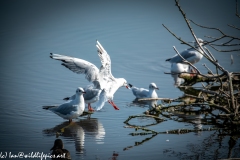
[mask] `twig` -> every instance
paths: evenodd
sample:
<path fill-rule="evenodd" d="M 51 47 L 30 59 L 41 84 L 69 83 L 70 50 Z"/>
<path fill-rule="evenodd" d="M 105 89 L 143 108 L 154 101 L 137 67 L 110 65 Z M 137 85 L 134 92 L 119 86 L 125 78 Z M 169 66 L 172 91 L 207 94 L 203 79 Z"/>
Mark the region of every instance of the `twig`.
<path fill-rule="evenodd" d="M 237 27 L 233 25 L 228 25 L 228 26 L 238 30 L 240 30 L 240 28 Z"/>
<path fill-rule="evenodd" d="M 210 42 L 207 43 L 211 43 L 221 39 L 225 37 L 231 38 L 235 39 L 240 40 L 240 38 L 238 37 L 226 35 L 225 33 L 218 28 L 210 27 L 205 26 L 198 24 L 192 20 L 190 20 L 191 22 L 198 26 L 202 28 L 210 29 L 218 31 L 222 34 L 222 36 L 218 38 L 213 38 L 216 39 Z"/>
<path fill-rule="evenodd" d="M 228 76 L 229 84 L 229 89 L 231 100 L 231 104 L 233 108 L 234 110 L 235 108 L 235 116 L 238 112 L 238 109 L 237 111 L 238 107 L 235 106 L 234 98 L 233 91 L 232 80 L 231 73 L 227 72 Z"/>
<path fill-rule="evenodd" d="M 203 64 L 204 67 L 208 70 L 210 74 L 214 75 L 212 71 L 208 68 L 206 64 Z"/>
<path fill-rule="evenodd" d="M 136 127 L 136 125 L 133 125 L 129 124 L 129 121 L 134 118 L 141 117 L 146 117 L 155 119 L 156 123 L 151 124 L 142 126 L 137 126 L 142 128 L 143 128 L 143 127 L 155 125 L 165 120 L 161 118 L 156 116 L 151 115 L 147 115 L 143 114 L 145 115 L 139 115 L 129 116 L 129 118 L 125 121 L 123 122 L 126 124 L 132 127 Z"/>
<path fill-rule="evenodd" d="M 140 98 L 142 99 L 138 99 L 138 101 L 143 101 L 156 100 L 163 100 L 172 101 L 176 99 L 164 98 Z"/>
<path fill-rule="evenodd" d="M 211 106 L 219 109 L 224 111 L 226 113 L 231 113 L 231 111 L 227 108 L 225 107 L 227 106 L 222 106 L 212 103 L 208 105 L 210 106 L 211 108 Z"/>
<path fill-rule="evenodd" d="M 204 46 L 205 49 L 210 57 L 213 61 L 217 61 L 216 60 L 212 54 L 207 47 Z"/>
<path fill-rule="evenodd" d="M 215 50 L 219 52 L 229 52 L 240 51 L 240 49 L 236 49 L 226 50 L 220 50 L 215 47 L 211 44 L 208 45 L 213 48 Z"/>

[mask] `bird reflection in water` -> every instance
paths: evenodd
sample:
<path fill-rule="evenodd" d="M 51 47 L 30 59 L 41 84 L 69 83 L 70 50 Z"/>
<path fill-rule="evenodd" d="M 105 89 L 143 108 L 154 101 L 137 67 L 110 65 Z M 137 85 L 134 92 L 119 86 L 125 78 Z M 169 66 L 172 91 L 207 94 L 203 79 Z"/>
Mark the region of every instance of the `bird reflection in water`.
<path fill-rule="evenodd" d="M 85 153 L 84 152 L 85 135 L 90 135 L 90 136 L 95 138 L 97 144 L 103 144 L 104 142 L 103 140 L 105 136 L 105 129 L 104 129 L 102 124 L 97 120 L 99 119 L 90 118 L 92 119 L 86 118 L 88 119 L 81 119 L 81 120 L 69 123 L 68 122 L 64 122 L 52 128 L 43 130 L 43 133 L 48 136 L 54 136 L 58 137 L 60 136 L 69 139 L 73 140 L 75 144 L 75 148 L 77 152 L 77 153 L 81 154 Z"/>
<path fill-rule="evenodd" d="M 171 113 L 173 113 L 173 115 L 177 116 L 179 121 L 182 121 L 187 122 L 192 124 L 195 130 L 202 130 L 203 127 L 202 122 L 203 120 L 204 122 L 203 116 L 200 114 L 187 114 L 183 112 L 177 111 Z"/>
<path fill-rule="evenodd" d="M 128 105 L 132 106 L 145 107 L 149 108 L 149 110 L 150 110 L 156 107 L 157 105 L 158 107 L 158 100 L 141 100 L 141 101 L 137 98 L 133 100 L 131 104 Z"/>

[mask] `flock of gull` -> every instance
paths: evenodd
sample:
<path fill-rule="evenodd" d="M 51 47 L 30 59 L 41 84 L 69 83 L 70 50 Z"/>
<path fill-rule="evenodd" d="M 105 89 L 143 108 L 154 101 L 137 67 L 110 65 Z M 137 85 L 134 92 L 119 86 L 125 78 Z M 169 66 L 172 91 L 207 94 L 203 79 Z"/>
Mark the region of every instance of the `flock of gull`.
<path fill-rule="evenodd" d="M 50 53 L 50 58 L 57 60 L 62 61 L 62 65 L 74 72 L 78 74 L 85 74 L 85 78 L 92 83 L 83 88 L 82 87 L 78 87 L 75 94 L 69 97 L 63 99 L 67 101 L 61 105 L 55 106 L 43 106 L 43 109 L 49 110 L 61 117 L 68 120 L 70 122 L 74 119 L 79 117 L 83 112 L 85 108 L 85 102 L 88 106 L 88 110 L 91 111 L 97 110 L 101 110 L 106 102 L 110 103 L 114 108 L 115 110 L 119 110 L 119 109 L 113 100 L 114 94 L 120 87 L 125 87 L 132 90 L 132 92 L 136 98 L 158 98 L 157 92 L 155 91 L 159 89 L 155 83 L 150 83 L 149 89 L 139 88 L 127 83 L 127 81 L 123 78 L 116 78 L 112 75 L 111 70 L 111 61 L 110 57 L 106 51 L 101 44 L 97 41 L 96 46 L 98 50 L 98 55 L 100 59 L 102 67 L 98 68 L 93 64 L 85 60 L 68 56 L 57 54 Z M 201 60 L 204 54 L 199 52 L 193 48 L 190 48 L 180 53 L 181 57 L 177 54 L 171 58 L 165 60 L 171 63 L 171 73 L 192 72 L 196 72 L 188 64 L 184 63 L 184 59 L 193 64 L 194 64 Z M 194 47 L 200 51 L 199 47 L 204 43 L 202 39 L 198 38 L 198 43 L 194 41 Z M 91 105 L 92 103 L 96 103 L 95 106 L 94 110 Z"/>

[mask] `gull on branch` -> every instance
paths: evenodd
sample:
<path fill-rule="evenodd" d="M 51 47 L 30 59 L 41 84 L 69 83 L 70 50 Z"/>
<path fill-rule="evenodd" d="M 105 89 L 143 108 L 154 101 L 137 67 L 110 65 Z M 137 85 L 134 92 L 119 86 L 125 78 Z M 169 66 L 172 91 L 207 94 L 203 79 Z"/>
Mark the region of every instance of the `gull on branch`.
<path fill-rule="evenodd" d="M 194 45 L 197 50 L 193 49 L 195 48 L 190 48 L 180 53 L 181 56 L 180 56 L 177 54 L 175 55 L 171 58 L 166 59 L 166 61 L 170 62 L 171 63 L 184 63 L 184 62 L 183 58 L 192 64 L 194 64 L 198 62 L 202 59 L 203 55 L 203 52 L 197 42 L 194 42 Z M 200 45 L 202 46 L 204 43 L 205 42 L 201 39 L 199 38 L 197 39 Z"/>

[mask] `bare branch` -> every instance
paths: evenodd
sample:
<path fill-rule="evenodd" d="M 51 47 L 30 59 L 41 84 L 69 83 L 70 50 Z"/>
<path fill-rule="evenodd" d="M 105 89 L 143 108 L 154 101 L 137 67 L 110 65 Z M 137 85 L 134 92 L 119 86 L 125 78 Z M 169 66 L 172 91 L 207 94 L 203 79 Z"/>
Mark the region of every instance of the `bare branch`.
<path fill-rule="evenodd" d="M 226 41 L 225 43 L 219 44 L 210 44 L 213 46 L 228 47 L 235 46 L 240 46 L 240 42 L 239 44 L 226 44 Z"/>
<path fill-rule="evenodd" d="M 164 100 L 173 101 L 175 99 L 165 98 L 140 98 L 142 99 L 138 99 L 138 101 L 148 101 L 151 100 L 149 101 L 154 100 Z"/>
<path fill-rule="evenodd" d="M 229 52 L 240 51 L 240 49 L 236 49 L 226 50 L 220 50 L 215 47 L 211 44 L 208 45 L 213 48 L 215 50 L 219 52 Z"/>
<path fill-rule="evenodd" d="M 209 27 L 198 24 L 192 20 L 188 20 L 190 21 L 194 24 L 202 28 L 210 29 L 218 31 L 223 35 L 221 37 L 217 38 L 218 39 L 211 42 L 208 43 L 210 43 L 214 42 L 225 37 L 227 37 L 235 39 L 240 40 L 240 38 L 239 37 L 235 37 L 233 36 L 227 35 L 221 30 L 219 28 Z"/>
<path fill-rule="evenodd" d="M 204 67 L 213 75 L 214 75 L 212 71 L 208 68 L 206 64 L 203 64 Z"/>
<path fill-rule="evenodd" d="M 240 30 L 240 28 L 237 27 L 233 25 L 229 25 L 228 23 L 228 26 L 238 30 Z"/>
<path fill-rule="evenodd" d="M 204 48 L 207 52 L 207 53 L 211 60 L 212 59 L 213 61 L 217 61 L 216 60 L 212 54 L 206 46 L 204 46 Z"/>
<path fill-rule="evenodd" d="M 203 55 L 200 51 L 200 53 L 212 63 L 216 66 L 221 70 L 224 72 L 226 72 L 226 71 L 220 64 L 216 62 L 211 59 L 208 58 L 208 56 L 205 56 L 208 54 L 204 54 L 207 52 L 203 49 L 202 45 L 200 45 L 194 32 L 193 31 L 193 30 L 190 25 L 189 21 L 186 16 L 186 15 L 181 8 L 178 2 L 178 0 L 175 0 L 176 4 L 176 5 L 180 11 L 184 18 L 185 22 L 186 22 L 189 29 L 191 33 L 199 47 L 204 53 Z M 195 49 L 198 51 L 200 50 Z"/>

